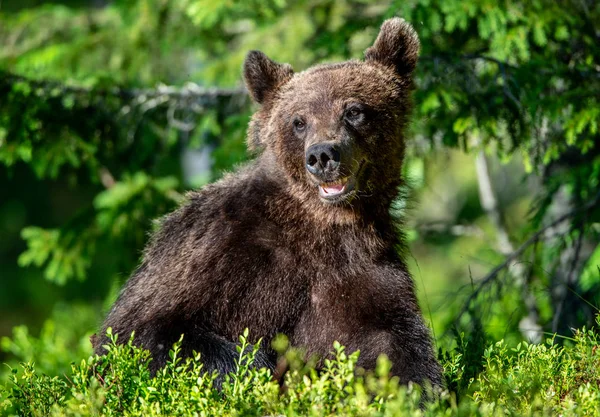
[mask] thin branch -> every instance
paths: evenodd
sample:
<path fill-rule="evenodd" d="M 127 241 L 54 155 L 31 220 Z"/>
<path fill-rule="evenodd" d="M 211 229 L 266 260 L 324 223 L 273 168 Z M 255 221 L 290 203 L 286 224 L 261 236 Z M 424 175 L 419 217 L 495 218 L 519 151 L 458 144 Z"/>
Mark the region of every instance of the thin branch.
<path fill-rule="evenodd" d="M 446 62 L 483 61 L 495 64 L 500 68 L 515 70 L 522 69 L 522 66 L 518 66 L 502 60 L 489 56 L 481 54 L 465 54 L 461 55 L 445 54 L 438 54 L 436 55 L 423 55 L 419 57 L 419 61 L 431 61 L 436 63 L 440 60 Z M 557 75 L 562 73 L 567 74 L 576 74 L 583 79 L 589 78 L 594 79 L 600 78 L 600 71 L 592 68 L 571 67 L 565 66 L 558 68 L 536 66 L 535 71 L 540 74 L 549 75 Z"/>
<path fill-rule="evenodd" d="M 476 157 L 476 169 L 479 191 L 480 203 L 485 212 L 492 222 L 497 233 L 497 238 L 498 248 L 503 255 L 507 255 L 515 250 L 510 240 L 508 231 L 503 218 L 492 182 L 489 169 L 487 158 L 484 151 L 480 150 Z"/>
<path fill-rule="evenodd" d="M 190 82 L 180 87 L 159 84 L 156 88 L 129 88 L 121 87 L 97 88 L 78 85 L 66 84 L 62 81 L 43 79 L 35 79 L 17 74 L 4 70 L 0 70 L 0 81 L 6 81 L 14 83 L 21 82 L 29 84 L 33 87 L 48 90 L 57 89 L 66 93 L 89 95 L 93 93 L 98 96 L 109 97 L 116 97 L 126 100 L 140 100 L 146 102 L 152 99 L 166 97 L 171 100 L 188 100 L 211 99 L 226 97 L 244 96 L 248 93 L 244 87 L 230 88 L 203 87 L 195 83 Z M 505 69 L 516 70 L 520 67 L 489 56 L 480 54 L 448 55 L 441 54 L 436 56 L 428 55 L 421 56 L 419 60 L 437 62 L 438 60 L 449 61 L 455 60 L 464 61 L 480 60 L 493 63 L 499 66 L 504 80 L 504 93 L 519 109 L 521 105 L 508 86 L 508 77 Z M 591 75 L 596 78 L 600 77 L 600 72 L 594 71 L 565 68 L 567 72 L 577 71 L 582 77 Z M 539 72 L 553 74 L 557 73 L 556 69 L 548 68 L 539 68 Z"/>
<path fill-rule="evenodd" d="M 504 261 L 495 267 L 479 282 L 477 286 L 469 296 L 454 321 L 458 322 L 463 315 L 468 312 L 473 301 L 476 299 L 483 289 L 493 282 L 501 271 L 508 267 L 511 262 L 516 259 L 527 249 L 533 244 L 537 242 L 547 231 L 555 227 L 565 221 L 583 212 L 586 212 L 597 207 L 600 202 L 600 191 L 594 198 L 585 204 L 566 213 L 537 231 L 524 242 L 521 246 L 511 253 L 507 255 Z"/>
<path fill-rule="evenodd" d="M 104 166 L 103 166 L 98 170 L 98 174 L 101 182 L 103 186 L 107 189 L 112 188 L 116 183 L 116 181 L 112 173 Z"/>
<path fill-rule="evenodd" d="M 183 87 L 179 87 L 164 85 L 159 85 L 155 88 L 125 88 L 121 87 L 99 88 L 71 85 L 56 80 L 34 79 L 0 70 L 0 80 L 5 80 L 14 83 L 21 82 L 26 83 L 36 88 L 40 88 L 46 90 L 58 89 L 66 93 L 83 94 L 89 94 L 93 93 L 100 96 L 112 96 L 130 100 L 139 99 L 143 102 L 160 97 L 167 97 L 171 99 L 194 99 L 207 98 L 230 97 L 247 94 L 245 88 L 227 88 L 203 87 L 191 82 L 186 83 Z"/>
<path fill-rule="evenodd" d="M 521 103 L 513 93 L 510 88 L 509 83 L 509 79 L 506 72 L 506 65 L 500 65 L 500 71 L 503 81 L 502 85 L 504 94 L 508 99 L 512 101 L 519 111 L 522 111 L 522 107 Z"/>
<path fill-rule="evenodd" d="M 179 109 L 199 115 L 205 111 L 206 107 L 217 105 L 220 98 L 228 99 L 230 105 L 240 106 L 247 96 L 245 88 L 206 88 L 194 83 L 189 82 L 181 87 L 159 85 L 155 88 L 123 88 L 118 86 L 103 88 L 90 87 L 66 84 L 55 80 L 34 79 L 0 70 L 0 85 L 4 84 L 10 86 L 19 83 L 24 83 L 34 90 L 41 90 L 45 94 L 53 96 L 57 92 L 62 95 L 75 95 L 95 99 L 100 106 L 104 105 L 106 99 L 116 99 L 121 100 L 119 114 L 123 115 L 134 114 L 134 121 L 127 133 L 128 140 L 132 141 L 139 127 L 144 120 L 145 114 L 160 107 L 165 108 L 169 126 L 179 131 L 188 132 L 196 128 L 196 123 L 179 119 L 175 116 Z"/>
<path fill-rule="evenodd" d="M 579 234 L 574 249 L 572 260 L 571 260 L 569 269 L 566 274 L 566 279 L 564 283 L 563 282 L 564 288 L 563 294 L 560 296 L 560 300 L 555 310 L 552 322 L 552 332 L 557 333 L 560 320 L 568 295 L 568 293 L 572 286 L 575 272 L 580 258 L 583 240 L 584 238 L 584 229 L 582 224 L 579 228 Z"/>
<path fill-rule="evenodd" d="M 511 64 L 505 61 L 500 60 L 489 56 L 478 54 L 452 55 L 453 54 L 443 54 L 439 55 L 422 55 L 419 57 L 419 61 L 431 61 L 436 62 L 440 60 L 448 62 L 452 60 L 457 61 L 473 61 L 478 60 L 485 61 L 497 64 L 499 66 L 503 66 L 512 69 L 518 69 L 518 67 Z"/>
<path fill-rule="evenodd" d="M 500 253 L 506 256 L 514 252 L 514 246 L 510 238 L 503 214 L 500 207 L 492 182 L 488 161 L 484 151 L 480 150 L 476 158 L 476 168 L 480 199 L 482 207 L 493 224 L 496 232 L 496 239 Z M 527 324 L 526 328 L 535 327 L 541 328 L 538 322 L 539 318 L 539 313 L 535 304 L 530 301 L 532 297 L 529 286 L 529 280 L 524 265 L 520 263 L 514 263 L 509 268 L 518 286 L 522 288 L 523 300 L 527 308 L 528 314 L 521 319 L 519 327 L 526 327 L 520 325 L 525 321 Z M 521 328 L 523 335 L 531 341 L 537 343 L 542 340 L 537 335 L 528 330 L 525 334 Z"/>
<path fill-rule="evenodd" d="M 426 235 L 434 235 L 432 234 L 455 236 L 467 236 L 484 237 L 484 233 L 482 229 L 475 225 L 454 224 L 442 222 L 432 222 L 428 223 L 420 223 L 413 226 L 420 233 Z"/>
<path fill-rule="evenodd" d="M 489 56 L 478 54 L 469 54 L 467 55 L 462 55 L 461 58 L 467 60 L 480 60 L 494 63 L 501 67 L 513 69 L 518 69 L 518 67 L 509 63 Z"/>

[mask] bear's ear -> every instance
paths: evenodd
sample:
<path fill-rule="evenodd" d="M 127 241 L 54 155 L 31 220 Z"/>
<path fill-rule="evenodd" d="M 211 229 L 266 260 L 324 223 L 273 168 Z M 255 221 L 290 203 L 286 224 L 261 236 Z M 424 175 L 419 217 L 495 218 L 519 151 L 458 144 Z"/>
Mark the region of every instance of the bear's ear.
<path fill-rule="evenodd" d="M 407 22 L 403 19 L 396 17 L 385 21 L 382 25 L 378 36 L 373 45 L 365 51 L 365 57 L 366 61 L 375 61 L 390 67 L 393 67 L 399 75 L 410 75 L 414 70 L 417 63 L 420 48 L 420 44 L 418 36 L 412 25 Z"/>
<path fill-rule="evenodd" d="M 247 56 L 244 63 L 244 77 L 247 88 L 253 100 L 261 105 L 270 94 L 278 89 L 278 87 L 293 76 L 294 72 L 292 68 L 289 64 L 280 64 L 273 61 L 260 51 L 250 51 Z"/>

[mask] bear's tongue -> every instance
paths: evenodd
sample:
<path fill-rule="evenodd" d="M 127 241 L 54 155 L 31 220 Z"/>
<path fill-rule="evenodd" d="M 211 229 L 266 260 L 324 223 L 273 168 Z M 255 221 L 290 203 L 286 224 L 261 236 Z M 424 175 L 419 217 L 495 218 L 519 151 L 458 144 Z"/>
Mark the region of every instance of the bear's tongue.
<path fill-rule="evenodd" d="M 335 184 L 321 185 L 321 187 L 326 194 L 338 194 L 342 192 L 345 186 L 344 184 L 338 183 L 340 184 Z"/>

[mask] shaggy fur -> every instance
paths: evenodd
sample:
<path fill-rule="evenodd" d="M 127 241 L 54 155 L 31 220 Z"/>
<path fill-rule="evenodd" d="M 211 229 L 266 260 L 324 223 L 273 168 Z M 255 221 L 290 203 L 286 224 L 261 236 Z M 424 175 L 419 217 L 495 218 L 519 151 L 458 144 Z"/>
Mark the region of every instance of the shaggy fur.
<path fill-rule="evenodd" d="M 262 105 L 251 121 L 248 134 L 249 148 L 260 149 L 260 155 L 248 166 L 197 192 L 190 193 L 187 204 L 165 218 L 145 251 L 143 262 L 126 284 L 108 316 L 95 343 L 96 353 L 102 353 L 107 326 L 124 339 L 135 329 L 135 342 L 152 352 L 154 371 L 166 363 L 170 346 L 184 333 L 183 355 L 198 351 L 207 370 L 232 371 L 234 364 L 236 339 L 248 327 L 253 338 L 265 340 L 256 365 L 274 368 L 276 360 L 269 343 L 277 333 L 287 334 L 292 345 L 304 348 L 308 355 L 326 356 L 336 339 L 350 351 L 361 350 L 359 366 L 374 369 L 377 357 L 384 352 L 393 362 L 392 373 L 400 377 L 401 383 L 429 381 L 441 385 L 441 373 L 416 300 L 413 282 L 397 250 L 401 245 L 389 207 L 397 196 L 405 144 L 403 133 L 409 114 L 413 72 L 419 51 L 419 41 L 411 25 L 397 18 L 385 22 L 374 45 L 366 51 L 366 60 L 318 66 L 296 75 L 289 65 L 276 64 L 260 52 L 250 52 L 244 66 L 245 81 L 252 98 Z M 342 156 L 339 169 L 316 177 L 306 172 L 307 149 L 322 142 L 336 147 Z M 354 188 L 337 200 L 320 198 L 318 187 L 350 177 Z"/>

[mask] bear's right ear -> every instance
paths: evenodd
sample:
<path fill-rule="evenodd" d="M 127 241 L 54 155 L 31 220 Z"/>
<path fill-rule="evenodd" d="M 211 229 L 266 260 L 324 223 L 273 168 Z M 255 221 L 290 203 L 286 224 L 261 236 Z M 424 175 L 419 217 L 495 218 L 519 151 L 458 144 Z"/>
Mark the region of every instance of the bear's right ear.
<path fill-rule="evenodd" d="M 365 51 L 365 57 L 366 61 L 374 61 L 395 69 L 399 75 L 408 76 L 413 72 L 416 66 L 420 49 L 420 42 L 417 34 L 411 24 L 400 18 L 397 17 L 386 20 L 382 25 L 379 34 L 373 45 Z"/>
<path fill-rule="evenodd" d="M 253 100 L 261 105 L 269 95 L 278 89 L 278 87 L 288 80 L 293 76 L 294 72 L 292 68 L 289 64 L 280 64 L 273 61 L 260 51 L 250 51 L 247 56 L 244 63 L 244 77 L 247 89 Z"/>

